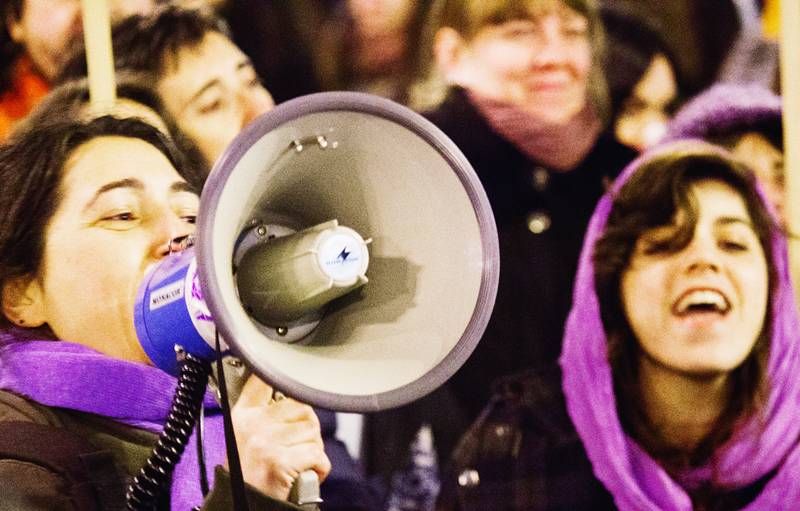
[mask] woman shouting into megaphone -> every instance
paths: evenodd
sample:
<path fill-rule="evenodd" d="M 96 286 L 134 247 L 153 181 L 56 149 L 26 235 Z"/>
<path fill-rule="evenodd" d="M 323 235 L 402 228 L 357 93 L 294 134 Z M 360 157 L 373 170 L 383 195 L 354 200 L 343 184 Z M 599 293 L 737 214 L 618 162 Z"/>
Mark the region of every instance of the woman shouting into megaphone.
<path fill-rule="evenodd" d="M 166 420 L 177 379 L 152 366 L 138 342 L 132 319 L 138 285 L 146 271 L 170 252 L 170 240 L 193 233 L 199 197 L 183 177 L 182 159 L 160 132 L 143 122 L 104 117 L 87 122 L 67 122 L 31 128 L 0 149 L 0 280 L 2 291 L 0 330 L 0 509 L 119 509 L 125 507 L 125 489 L 146 460 Z M 290 399 L 270 403 L 271 388 L 251 378 L 232 411 L 233 427 L 240 449 L 242 469 L 251 509 L 297 509 L 286 501 L 295 476 L 310 468 L 323 479 L 332 468 L 323 448 L 319 421 L 311 408 Z M 172 474 L 171 485 L 157 509 L 230 509 L 232 497 L 228 488 L 220 408 L 209 393 L 204 398 L 203 464 L 193 448 L 188 448 Z M 205 498 L 199 480 L 212 479 Z"/>

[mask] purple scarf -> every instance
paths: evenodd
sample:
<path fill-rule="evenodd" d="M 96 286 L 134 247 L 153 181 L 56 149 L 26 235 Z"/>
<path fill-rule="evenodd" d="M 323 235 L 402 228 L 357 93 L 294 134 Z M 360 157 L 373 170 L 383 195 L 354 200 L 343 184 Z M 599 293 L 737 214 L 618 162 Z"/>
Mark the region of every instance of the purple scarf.
<path fill-rule="evenodd" d="M 563 372 L 563 385 L 569 413 L 586 449 L 596 476 L 613 495 L 616 505 L 623 510 L 650 511 L 691 511 L 691 499 L 684 489 L 624 432 L 617 415 L 611 370 L 607 360 L 606 341 L 594 286 L 592 249 L 603 231 L 612 206 L 612 194 L 606 194 L 598 204 L 587 231 L 576 279 L 572 309 L 567 321 L 563 348 L 560 361 Z M 742 487 L 754 482 L 776 468 L 776 473 L 746 510 L 800 509 L 800 419 L 800 329 L 789 273 L 785 240 L 781 234 L 772 233 L 773 258 L 779 282 L 772 296 L 772 335 L 768 369 L 771 387 L 762 425 L 753 423 L 745 425 L 720 449 L 717 468 L 722 477 L 718 482 L 735 487 Z M 614 184 L 614 194 L 654 152 L 650 152 L 631 163 Z M 705 467 L 691 473 L 696 482 L 709 481 L 711 468 Z"/>
<path fill-rule="evenodd" d="M 0 334 L 0 389 L 7 390 L 44 405 L 97 414 L 134 427 L 160 434 L 169 411 L 177 379 L 155 367 L 114 359 L 81 345 L 62 341 L 40 340 L 28 340 L 9 331 Z M 171 494 L 172 510 L 187 511 L 202 502 L 199 480 L 199 471 L 193 434 L 174 473 Z M 225 461 L 225 448 L 221 410 L 208 391 L 205 398 L 204 448 L 209 480 L 213 482 L 213 467 Z"/>

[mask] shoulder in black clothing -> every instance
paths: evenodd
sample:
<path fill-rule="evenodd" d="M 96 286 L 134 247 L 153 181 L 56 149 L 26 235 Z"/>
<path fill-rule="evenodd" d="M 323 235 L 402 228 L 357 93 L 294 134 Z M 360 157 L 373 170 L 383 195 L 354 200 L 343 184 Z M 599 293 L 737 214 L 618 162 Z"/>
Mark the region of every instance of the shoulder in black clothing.
<path fill-rule="evenodd" d="M 560 372 L 556 366 L 544 369 L 529 371 L 500 381 L 488 406 L 460 442 L 447 473 L 437 508 L 441 510 L 529 510 L 551 511 L 610 510 L 615 509 L 611 496 L 595 477 L 582 444 L 568 416 L 560 387 Z"/>
<path fill-rule="evenodd" d="M 0 391 L 0 492 L 3 496 L 0 506 L 0 510 L 45 510 L 96 511 L 113 508 L 124 502 L 127 476 L 118 469 L 110 452 L 93 444 L 81 435 L 66 429 L 56 414 L 47 408 L 5 391 Z"/>
<path fill-rule="evenodd" d="M 0 390 L 0 497 L 0 511 L 102 511 L 124 509 L 126 504 L 125 490 L 141 463 L 129 463 L 144 454 L 148 455 L 156 435 L 91 414 L 48 407 L 28 400 L 9 392 Z M 224 469 L 217 467 L 214 486 L 200 509 L 207 511 L 230 510 L 233 502 L 229 479 Z M 273 511 L 297 511 L 301 508 L 287 502 L 275 500 L 248 486 L 247 497 L 251 508 Z M 169 502 L 162 502 L 157 509 L 169 509 Z"/>

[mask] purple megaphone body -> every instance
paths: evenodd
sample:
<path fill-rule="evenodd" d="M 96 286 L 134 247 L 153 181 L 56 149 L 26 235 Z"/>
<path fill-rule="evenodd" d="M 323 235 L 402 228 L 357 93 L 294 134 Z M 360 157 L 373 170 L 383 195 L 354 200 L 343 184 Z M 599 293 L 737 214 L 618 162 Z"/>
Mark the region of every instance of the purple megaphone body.
<path fill-rule="evenodd" d="M 178 369 L 174 347 L 178 345 L 189 353 L 206 360 L 212 360 L 215 356 L 215 326 L 210 312 L 203 298 L 198 275 L 194 248 L 190 247 L 183 251 L 171 254 L 148 272 L 140 286 L 135 306 L 134 317 L 136 332 L 144 351 L 155 365 L 169 374 L 177 375 Z"/>

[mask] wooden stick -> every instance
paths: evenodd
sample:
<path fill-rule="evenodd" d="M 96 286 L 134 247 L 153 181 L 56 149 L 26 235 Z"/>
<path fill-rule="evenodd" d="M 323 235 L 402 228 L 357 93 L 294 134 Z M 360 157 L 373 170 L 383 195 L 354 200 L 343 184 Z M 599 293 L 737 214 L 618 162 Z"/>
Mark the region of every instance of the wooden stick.
<path fill-rule="evenodd" d="M 789 232 L 796 235 L 800 234 L 800 144 L 797 143 L 800 136 L 800 1 L 782 1 L 780 6 L 782 23 L 780 48 L 781 60 L 781 72 L 783 107 L 783 132 L 785 159 L 786 196 L 787 216 Z M 789 245 L 791 267 L 797 302 L 800 303 L 800 251 L 800 238 L 790 238 Z"/>
<path fill-rule="evenodd" d="M 112 49 L 109 11 L 107 0 L 82 0 L 82 14 L 90 96 L 90 108 L 95 115 L 110 111 L 116 100 L 116 90 Z"/>

